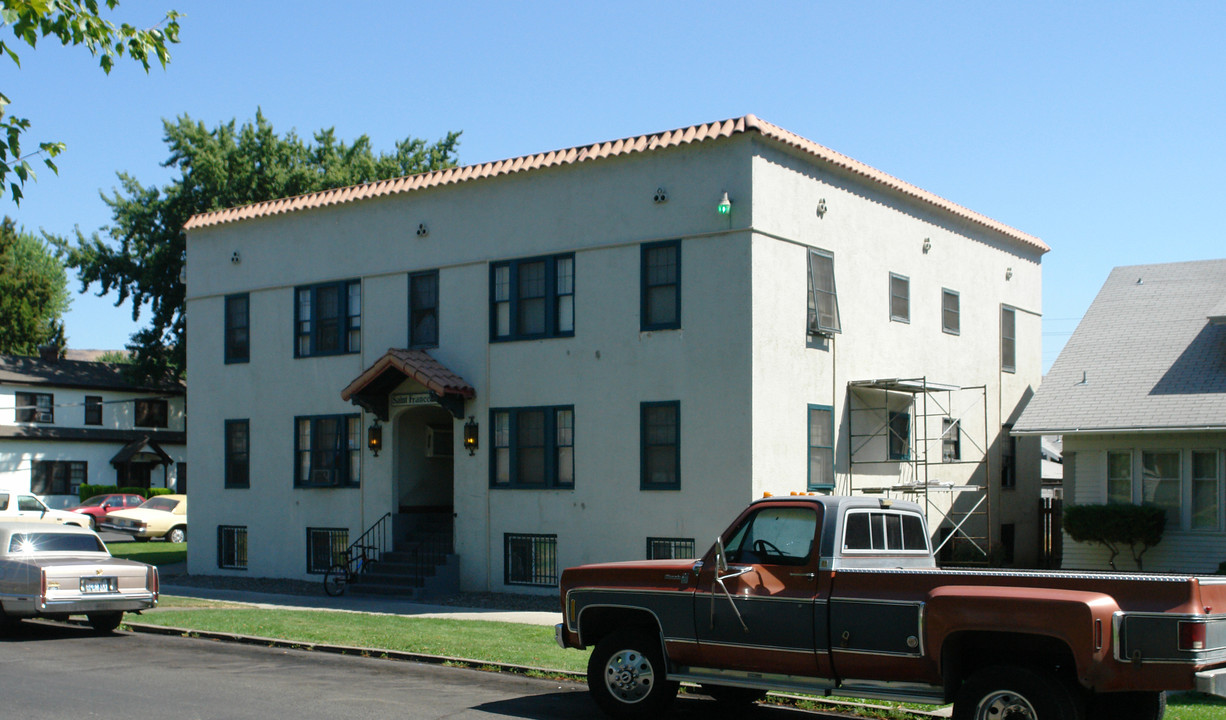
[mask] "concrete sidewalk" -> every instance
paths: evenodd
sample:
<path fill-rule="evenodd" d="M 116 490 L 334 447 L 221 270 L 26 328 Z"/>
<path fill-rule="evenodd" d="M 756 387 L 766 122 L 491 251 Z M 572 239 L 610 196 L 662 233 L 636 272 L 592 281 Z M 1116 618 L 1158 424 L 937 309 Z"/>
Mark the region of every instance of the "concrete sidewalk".
<path fill-rule="evenodd" d="M 561 622 L 561 612 L 523 611 L 445 606 L 374 596 L 344 595 L 333 598 L 322 593 L 318 596 L 263 593 L 217 588 L 209 588 L 175 585 L 173 576 L 162 579 L 160 594 L 249 604 L 264 608 L 325 610 L 432 618 L 444 618 L 464 620 L 495 621 L 534 625 L 551 626 Z"/>

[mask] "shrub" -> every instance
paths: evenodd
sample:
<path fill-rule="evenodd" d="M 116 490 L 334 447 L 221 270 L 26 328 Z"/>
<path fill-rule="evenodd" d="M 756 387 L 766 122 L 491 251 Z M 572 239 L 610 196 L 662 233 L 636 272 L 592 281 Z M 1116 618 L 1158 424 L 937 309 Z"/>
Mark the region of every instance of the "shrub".
<path fill-rule="evenodd" d="M 157 495 L 173 493 L 175 491 L 164 488 L 153 488 L 148 490 L 138 487 L 120 487 L 113 485 L 103 485 L 83 484 L 78 487 L 79 498 L 82 503 L 94 496 L 105 494 L 135 494 L 148 498 Z"/>
<path fill-rule="evenodd" d="M 1128 504 L 1107 504 L 1103 505 L 1073 505 L 1064 507 L 1063 528 L 1074 541 L 1102 544 L 1111 553 L 1108 561 L 1112 569 L 1116 569 L 1115 558 L 1126 545 L 1139 570 L 1143 570 L 1142 557 L 1147 550 L 1160 542 L 1166 523 L 1166 512 L 1162 508 Z"/>

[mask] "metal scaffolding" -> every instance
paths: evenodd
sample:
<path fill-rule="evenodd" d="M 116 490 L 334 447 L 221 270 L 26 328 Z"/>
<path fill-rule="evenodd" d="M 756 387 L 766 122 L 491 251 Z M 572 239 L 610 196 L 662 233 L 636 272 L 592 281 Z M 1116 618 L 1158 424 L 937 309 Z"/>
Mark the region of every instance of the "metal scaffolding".
<path fill-rule="evenodd" d="M 989 480 L 992 476 L 989 444 L 986 385 L 960 386 L 930 382 L 926 377 L 903 379 L 881 379 L 850 382 L 848 386 L 849 472 L 849 493 L 883 494 L 913 500 L 923 507 L 937 551 L 945 562 L 985 565 L 991 561 L 993 549 Z M 857 465 L 868 479 L 873 468 L 897 464 L 899 474 L 888 473 L 890 482 L 857 486 Z M 971 419 L 981 415 L 982 424 L 976 429 Z M 982 483 L 973 482 L 980 467 Z M 947 475 L 960 475 L 955 483 Z M 962 471 L 945 472 L 961 466 Z"/>

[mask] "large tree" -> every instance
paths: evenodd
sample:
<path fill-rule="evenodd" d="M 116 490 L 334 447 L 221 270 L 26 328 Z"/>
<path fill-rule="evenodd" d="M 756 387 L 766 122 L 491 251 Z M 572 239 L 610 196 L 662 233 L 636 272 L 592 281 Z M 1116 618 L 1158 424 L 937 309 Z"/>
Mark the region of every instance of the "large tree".
<path fill-rule="evenodd" d="M 35 355 L 41 346 L 51 344 L 63 347 L 63 328 L 61 317 L 69 305 L 67 274 L 62 261 L 50 246 L 39 238 L 18 229 L 12 219 L 5 217 L 0 224 L 0 354 Z"/>
<path fill-rule="evenodd" d="M 101 69 L 108 75 L 117 58 L 127 55 L 148 71 L 154 58 L 164 67 L 171 57 L 166 45 L 178 43 L 178 12 L 170 11 L 158 25 L 145 29 L 139 29 L 126 23 L 117 26 L 101 16 L 98 0 L 1 0 L 0 5 L 0 26 L 11 31 L 16 42 L 0 39 L 0 55 L 7 55 L 19 68 L 21 61 L 13 45 L 27 44 L 33 49 L 39 39 L 50 37 L 66 46 L 83 46 L 98 59 Z M 42 141 L 36 151 L 23 155 L 21 138 L 31 125 L 28 119 L 5 114 L 11 100 L 0 92 L 0 188 L 8 181 L 12 199 L 19 203 L 25 181 L 35 176 L 29 159 L 42 154 L 44 164 L 54 172 L 56 167 L 52 159 L 64 149 L 64 143 L 56 141 Z M 104 0 L 108 10 L 114 10 L 119 4 L 118 0 Z"/>
<path fill-rule="evenodd" d="M 97 283 L 100 296 L 115 291 L 118 305 L 131 299 L 134 320 L 139 320 L 144 307 L 150 310 L 149 324 L 132 336 L 128 349 L 134 354 L 134 369 L 146 380 L 165 380 L 183 376 L 185 352 L 184 288 L 179 279 L 185 256 L 183 226 L 193 214 L 446 168 L 454 166 L 460 132 L 453 132 L 433 143 L 410 137 L 396 143 L 393 152 L 375 154 L 365 134 L 350 144 L 337 141 L 331 128 L 314 133 L 314 143 L 304 141 L 293 130 L 280 137 L 259 110 L 254 121 L 237 128 L 234 120 L 211 129 L 185 115 L 172 122 L 164 120 L 165 140 L 171 152 L 165 165 L 180 170 L 180 176 L 164 187 L 143 186 L 131 175 L 119 173 L 122 189 L 103 199 L 112 209 L 113 224 L 87 238 L 78 230 L 75 245 L 58 240 L 68 251 L 68 265 L 78 270 L 83 292 Z"/>

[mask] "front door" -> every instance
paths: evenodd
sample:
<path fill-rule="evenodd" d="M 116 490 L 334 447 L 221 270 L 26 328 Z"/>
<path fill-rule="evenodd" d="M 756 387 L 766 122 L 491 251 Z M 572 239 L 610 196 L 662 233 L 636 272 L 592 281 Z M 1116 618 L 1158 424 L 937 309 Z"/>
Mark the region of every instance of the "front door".
<path fill-rule="evenodd" d="M 821 505 L 800 501 L 794 504 L 764 504 L 752 509 L 724 539 L 728 569 L 718 577 L 714 556 L 704 559 L 695 601 L 695 631 L 702 657 L 714 668 L 811 677 L 830 677 L 826 637 L 826 603 L 828 576 L 818 572 Z"/>

